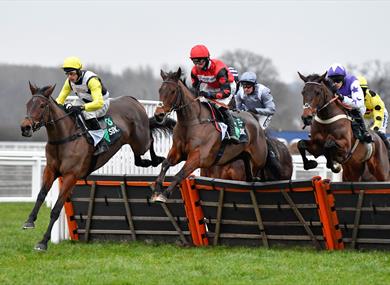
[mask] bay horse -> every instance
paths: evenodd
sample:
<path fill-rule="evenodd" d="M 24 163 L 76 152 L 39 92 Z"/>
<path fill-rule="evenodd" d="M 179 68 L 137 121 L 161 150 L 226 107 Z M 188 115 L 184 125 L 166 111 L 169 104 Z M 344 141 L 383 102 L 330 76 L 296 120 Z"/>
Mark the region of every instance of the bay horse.
<path fill-rule="evenodd" d="M 337 173 L 343 170 L 342 177 L 343 181 L 363 181 L 365 176 L 369 175 L 377 181 L 387 181 L 389 178 L 389 159 L 386 146 L 380 137 L 374 132 L 370 131 L 374 141 L 372 144 L 365 144 L 356 139 L 352 130 L 352 119 L 349 115 L 345 106 L 338 100 L 338 96 L 332 90 L 332 84 L 326 77 L 326 73 L 322 75 L 313 74 L 306 77 L 298 72 L 299 76 L 305 83 L 302 91 L 303 101 L 303 113 L 301 117 L 304 124 L 311 126 L 310 136 L 310 140 L 300 140 L 298 143 L 298 148 L 303 160 L 305 170 L 316 168 L 317 164 L 316 160 L 309 160 L 306 156 L 306 150 L 315 157 L 322 155 L 326 156 L 327 165 L 333 172 Z"/>
<path fill-rule="evenodd" d="M 182 74 L 180 67 L 176 72 L 171 72 L 167 73 L 161 70 L 160 74 L 163 80 L 161 87 L 159 89 L 159 97 L 162 104 L 155 112 L 155 116 L 160 117 L 165 117 L 173 111 L 176 111 L 177 117 L 177 123 L 173 131 L 173 144 L 166 158 L 162 164 L 160 173 L 155 181 L 153 195 L 151 201 L 165 203 L 169 195 L 181 182 L 185 178 L 198 168 L 208 168 L 214 165 L 222 165 L 237 159 L 243 159 L 244 161 L 246 176 L 248 181 L 254 180 L 254 176 L 259 170 L 265 166 L 267 155 L 267 146 L 265 135 L 255 117 L 251 114 L 247 112 L 241 112 L 236 114 L 245 122 L 245 127 L 248 137 L 248 142 L 237 144 L 227 144 L 221 140 L 221 133 L 216 130 L 210 108 L 201 102 L 201 97 L 196 97 L 180 79 Z M 182 161 L 186 161 L 184 165 L 181 169 L 174 177 L 169 187 L 163 191 L 163 183 L 166 173 L 170 166 L 175 165 Z"/>
<path fill-rule="evenodd" d="M 271 137 L 267 137 L 267 140 L 273 151 L 276 157 L 274 158 L 279 162 L 279 167 L 276 168 L 269 164 L 269 157 L 267 157 L 267 162 L 264 168 L 260 170 L 257 176 L 261 177 L 263 181 L 267 181 L 290 180 L 292 176 L 293 170 L 293 166 L 292 157 L 286 145 L 277 139 Z M 201 169 L 201 176 L 206 176 L 206 177 L 223 179 L 241 181 L 246 181 L 246 177 L 245 173 L 244 162 L 241 160 L 236 160 L 236 161 L 229 163 L 225 165 L 217 166 L 213 166 L 207 169 Z"/>
<path fill-rule="evenodd" d="M 89 143 L 76 122 L 75 116 L 64 111 L 51 96 L 55 86 L 38 87 L 29 83 L 32 96 L 27 103 L 27 116 L 21 123 L 22 136 L 29 137 L 42 126 L 46 127 L 48 141 L 46 145 L 46 165 L 43 173 L 42 186 L 38 195 L 35 205 L 23 227 L 24 229 L 35 228 L 34 223 L 40 208 L 48 192 L 56 178 L 62 176 L 62 183 L 59 196 L 54 207 L 51 212 L 49 225 L 41 241 L 34 248 L 40 251 L 46 250 L 53 225 L 58 218 L 65 201 L 69 198 L 74 185 L 78 179 L 86 178 L 89 174 L 103 165 L 125 144 L 129 144 L 134 152 L 135 165 L 145 167 L 159 165 L 164 159 L 154 153 L 152 132 L 160 130 L 166 133 L 173 129 L 172 121 L 168 120 L 163 124 L 157 124 L 153 116 L 149 119 L 143 106 L 135 98 L 128 96 L 119 97 L 110 100 L 110 106 L 107 113 L 121 130 L 121 137 L 111 145 L 107 151 L 97 156 L 93 155 L 94 149 L 93 145 Z M 152 160 L 141 159 L 141 157 L 148 149 Z"/>

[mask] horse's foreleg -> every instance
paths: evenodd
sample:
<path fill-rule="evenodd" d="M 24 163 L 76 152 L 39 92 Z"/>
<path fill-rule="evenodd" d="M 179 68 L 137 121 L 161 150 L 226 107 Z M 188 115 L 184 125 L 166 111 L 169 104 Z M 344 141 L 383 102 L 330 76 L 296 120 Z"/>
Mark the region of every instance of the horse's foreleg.
<path fill-rule="evenodd" d="M 171 194 L 176 187 L 180 184 L 182 180 L 190 175 L 195 169 L 199 168 L 200 160 L 200 155 L 198 151 L 189 154 L 187 158 L 186 162 L 181 169 L 174 177 L 171 183 L 167 189 L 162 193 L 155 193 L 155 197 L 154 195 L 152 202 L 158 202 L 165 203 L 170 194 Z M 162 181 L 160 181 L 161 185 L 161 190 L 162 188 Z M 156 182 L 159 181 L 159 177 Z M 165 162 L 164 160 L 163 164 L 163 166 Z"/>
<path fill-rule="evenodd" d="M 163 183 L 165 179 L 166 173 L 170 167 L 170 166 L 175 165 L 180 162 L 181 156 L 178 150 L 174 147 L 172 147 L 168 154 L 167 159 L 165 159 L 162 163 L 161 170 L 155 182 L 154 188 L 153 191 L 153 195 L 151 199 L 152 202 L 160 202 L 158 196 L 162 195 L 163 187 Z"/>
<path fill-rule="evenodd" d="M 337 154 L 338 149 L 342 148 L 333 140 L 327 140 L 324 145 L 324 156 L 325 156 L 327 160 L 327 165 L 326 163 L 327 168 L 331 169 L 333 173 L 339 173 L 341 170 L 341 164 L 338 163 L 335 159 L 335 154 Z"/>
<path fill-rule="evenodd" d="M 72 174 L 63 177 L 63 181 L 59 196 L 54 207 L 51 212 L 50 217 L 50 221 L 46 232 L 44 235 L 42 240 L 35 246 L 35 250 L 41 251 L 45 251 L 47 248 L 48 241 L 50 240 L 52 228 L 55 222 L 58 218 L 65 202 L 67 198 L 69 198 L 71 191 L 77 180 L 76 176 Z"/>
<path fill-rule="evenodd" d="M 192 152 L 194 153 L 190 153 L 186 161 L 186 162 L 181 169 L 174 177 L 170 185 L 169 186 L 163 193 L 164 196 L 169 197 L 170 195 L 182 181 L 184 179 L 189 176 L 192 172 L 198 168 L 199 168 L 200 160 L 200 156 L 199 152 Z"/>
<path fill-rule="evenodd" d="M 310 153 L 309 149 L 312 145 L 312 142 L 308 140 L 300 140 L 297 145 L 297 147 L 301 155 L 303 163 L 304 169 L 307 170 L 312 169 L 317 167 L 318 163 L 314 160 L 308 160 L 308 158 L 306 156 L 306 151 L 307 149 Z"/>
<path fill-rule="evenodd" d="M 46 197 L 48 192 L 50 189 L 54 181 L 57 177 L 54 171 L 47 166 L 46 166 L 44 170 L 43 177 L 42 186 L 36 200 L 34 207 L 31 212 L 27 220 L 23 225 L 23 229 L 30 229 L 35 227 L 34 223 L 37 218 L 38 212 Z"/>

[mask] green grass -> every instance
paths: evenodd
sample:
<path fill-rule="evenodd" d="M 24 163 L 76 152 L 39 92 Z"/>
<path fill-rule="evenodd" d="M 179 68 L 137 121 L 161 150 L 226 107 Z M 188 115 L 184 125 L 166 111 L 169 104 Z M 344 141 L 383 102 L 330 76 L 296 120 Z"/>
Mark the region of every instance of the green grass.
<path fill-rule="evenodd" d="M 42 237 L 49 219 L 49 209 L 43 206 L 34 230 L 24 230 L 20 228 L 34 205 L 29 203 L 0 203 L 0 284 L 153 284 L 338 284 L 390 284 L 390 252 L 366 251 L 367 252 L 351 251 L 328 252 L 302 248 L 279 248 L 267 250 L 262 248 L 230 248 L 226 247 L 184 248 L 172 245 L 147 245 L 140 242 L 132 243 L 87 243 L 66 241 L 56 245 L 50 243 L 47 253 L 34 252 L 33 247 Z"/>

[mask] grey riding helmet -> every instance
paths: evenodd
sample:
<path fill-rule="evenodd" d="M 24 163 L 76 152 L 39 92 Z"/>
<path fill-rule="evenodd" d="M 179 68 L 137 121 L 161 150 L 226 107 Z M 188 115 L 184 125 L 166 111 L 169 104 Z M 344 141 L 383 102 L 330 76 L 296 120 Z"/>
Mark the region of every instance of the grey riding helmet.
<path fill-rule="evenodd" d="M 240 83 L 244 83 L 245 82 L 250 83 L 254 85 L 257 84 L 257 77 L 255 73 L 250 71 L 248 72 L 243 73 L 241 77 L 240 78 Z"/>

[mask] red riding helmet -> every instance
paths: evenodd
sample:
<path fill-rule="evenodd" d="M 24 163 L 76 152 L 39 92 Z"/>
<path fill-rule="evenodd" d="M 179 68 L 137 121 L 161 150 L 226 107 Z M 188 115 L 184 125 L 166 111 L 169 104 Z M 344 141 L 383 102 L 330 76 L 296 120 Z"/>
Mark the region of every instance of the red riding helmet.
<path fill-rule="evenodd" d="M 190 56 L 191 59 L 196 58 L 209 58 L 210 56 L 210 54 L 206 46 L 202 45 L 196 45 L 191 49 Z"/>

